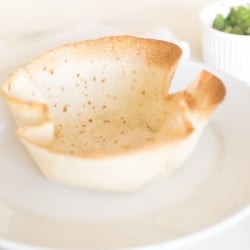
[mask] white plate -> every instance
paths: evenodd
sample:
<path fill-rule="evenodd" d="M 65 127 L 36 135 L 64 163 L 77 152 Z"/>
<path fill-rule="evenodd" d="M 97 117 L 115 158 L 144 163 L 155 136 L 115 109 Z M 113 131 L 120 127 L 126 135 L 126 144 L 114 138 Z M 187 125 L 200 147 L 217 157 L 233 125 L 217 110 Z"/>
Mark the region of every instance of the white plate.
<path fill-rule="evenodd" d="M 234 223 L 249 213 L 250 188 L 250 96 L 248 88 L 236 80 L 221 73 L 215 72 L 224 81 L 227 88 L 227 96 L 225 102 L 216 112 L 211 121 L 205 130 L 200 142 L 190 159 L 169 178 L 152 184 L 137 193 L 119 195 L 93 192 L 65 187 L 45 180 L 40 174 L 24 149 L 15 136 L 12 120 L 2 100 L 0 104 L 0 240 L 0 245 L 14 249 L 27 249 L 33 246 L 52 249 L 57 248 L 70 250 L 77 249 L 148 249 L 152 246 L 156 247 L 176 246 L 186 244 L 219 231 Z M 206 66 L 188 61 L 180 64 L 173 82 L 175 89 L 181 88 L 193 79 Z"/>

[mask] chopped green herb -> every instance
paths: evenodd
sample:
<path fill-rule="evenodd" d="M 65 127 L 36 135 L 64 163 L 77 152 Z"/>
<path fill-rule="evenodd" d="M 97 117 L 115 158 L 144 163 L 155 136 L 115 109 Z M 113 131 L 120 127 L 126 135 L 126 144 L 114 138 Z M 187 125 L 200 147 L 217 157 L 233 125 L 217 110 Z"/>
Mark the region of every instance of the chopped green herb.
<path fill-rule="evenodd" d="M 230 33 L 244 35 L 250 35 L 250 4 L 245 6 L 232 7 L 230 10 L 229 14 L 225 17 L 224 18 L 221 14 L 217 14 L 213 22 L 212 28 L 225 32 Z"/>

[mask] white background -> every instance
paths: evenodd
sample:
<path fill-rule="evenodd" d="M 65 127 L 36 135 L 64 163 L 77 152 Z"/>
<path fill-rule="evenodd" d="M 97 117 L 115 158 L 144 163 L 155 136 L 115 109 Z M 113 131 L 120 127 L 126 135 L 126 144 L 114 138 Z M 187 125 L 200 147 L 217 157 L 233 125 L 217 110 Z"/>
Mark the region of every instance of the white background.
<path fill-rule="evenodd" d="M 176 36 L 187 41 L 191 45 L 193 58 L 200 59 L 200 35 L 201 29 L 199 21 L 199 12 L 202 7 L 209 3 L 216 2 L 215 0 L 128 0 L 48 0 L 39 1 L 25 0 L 20 1 L 14 0 L 0 0 L 0 38 L 12 43 L 24 39 L 38 37 L 42 35 L 46 32 L 54 32 L 78 23 L 84 21 L 97 21 L 110 26 L 116 29 L 137 33 L 143 33 L 149 30 L 161 27 L 168 27 L 174 32 Z"/>

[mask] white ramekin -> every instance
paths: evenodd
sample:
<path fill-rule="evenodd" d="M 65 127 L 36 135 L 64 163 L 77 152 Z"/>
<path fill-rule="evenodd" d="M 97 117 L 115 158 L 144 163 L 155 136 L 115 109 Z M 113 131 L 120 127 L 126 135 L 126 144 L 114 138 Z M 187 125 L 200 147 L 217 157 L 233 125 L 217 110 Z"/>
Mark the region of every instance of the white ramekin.
<path fill-rule="evenodd" d="M 228 14 L 230 10 L 230 7 L 242 5 L 246 4 L 250 4 L 250 0 L 225 0 L 210 5 L 206 7 L 202 10 L 200 14 L 200 18 L 202 23 L 203 30 L 202 34 L 202 49 L 203 61 L 207 64 L 218 69 L 223 71 L 243 81 L 250 83 L 250 36 L 244 35 L 238 35 L 226 33 L 212 28 L 212 24 L 215 17 L 218 13 L 222 14 L 224 16 Z"/>

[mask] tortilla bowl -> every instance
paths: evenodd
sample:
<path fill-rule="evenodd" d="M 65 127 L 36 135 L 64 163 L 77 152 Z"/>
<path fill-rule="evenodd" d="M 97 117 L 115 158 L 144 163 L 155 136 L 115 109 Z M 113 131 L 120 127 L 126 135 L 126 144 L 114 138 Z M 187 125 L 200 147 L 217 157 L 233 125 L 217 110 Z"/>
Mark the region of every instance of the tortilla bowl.
<path fill-rule="evenodd" d="M 157 40 L 140 38 L 129 36 L 114 36 L 64 45 L 54 49 L 34 59 L 28 64 L 19 68 L 11 73 L 1 88 L 1 92 L 9 107 L 16 123 L 18 136 L 25 146 L 36 164 L 44 176 L 51 180 L 72 186 L 101 191 L 122 192 L 130 192 L 138 190 L 146 184 L 160 178 L 168 176 L 187 159 L 194 149 L 203 130 L 213 113 L 224 98 L 226 90 L 222 82 L 215 75 L 203 70 L 197 78 L 182 91 L 176 93 L 168 94 L 170 84 L 181 56 L 181 49 L 174 44 Z"/>

